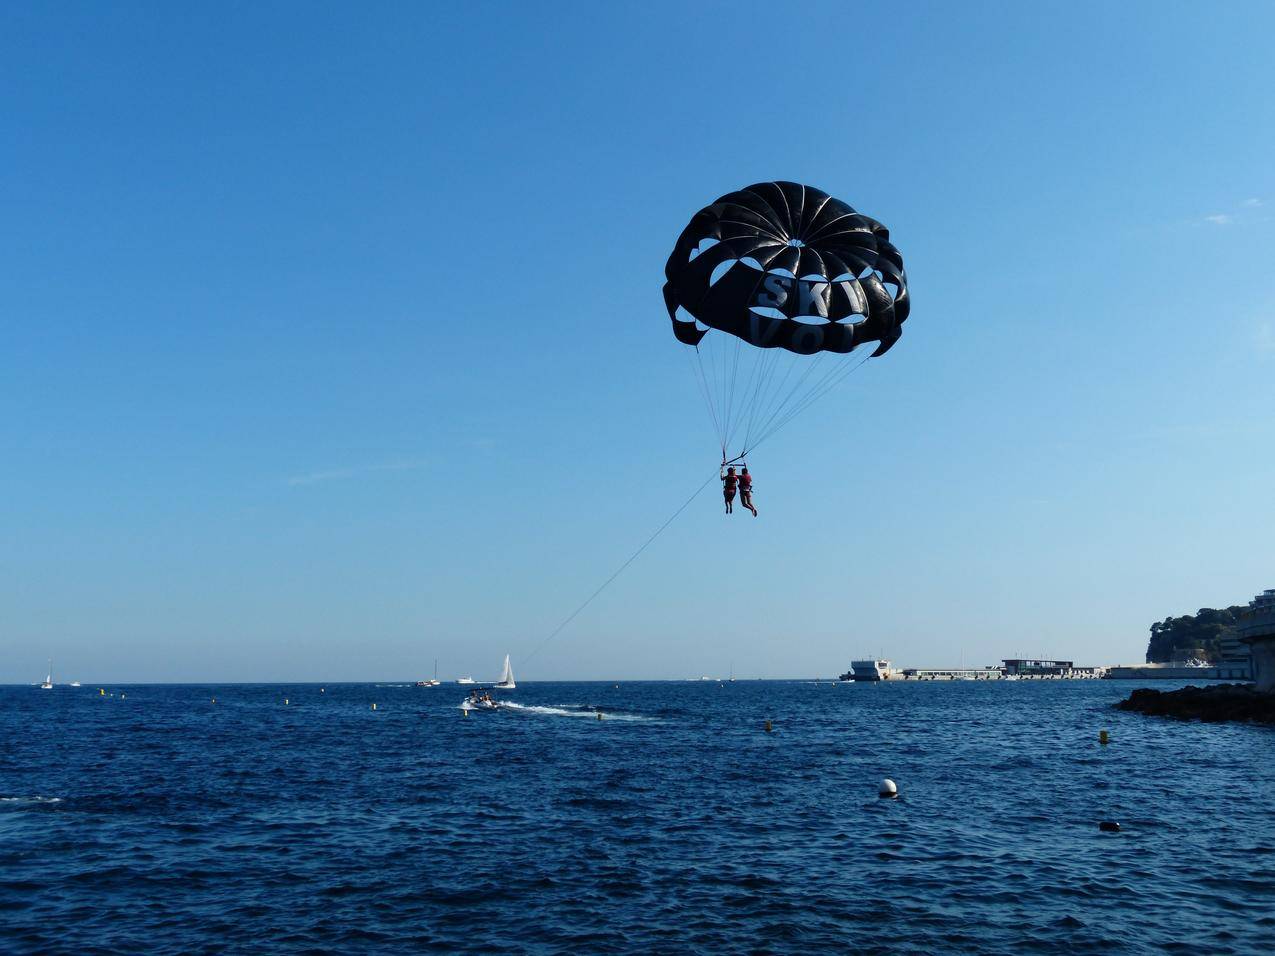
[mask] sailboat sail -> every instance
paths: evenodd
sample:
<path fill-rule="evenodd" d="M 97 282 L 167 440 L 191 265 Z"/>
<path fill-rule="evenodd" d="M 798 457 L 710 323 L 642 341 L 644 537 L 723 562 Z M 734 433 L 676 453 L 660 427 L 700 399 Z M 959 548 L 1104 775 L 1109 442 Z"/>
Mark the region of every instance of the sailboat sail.
<path fill-rule="evenodd" d="M 516 688 L 516 686 L 512 672 L 509 654 L 505 656 L 503 670 L 499 681 L 494 686 L 498 688 L 511 690 Z"/>

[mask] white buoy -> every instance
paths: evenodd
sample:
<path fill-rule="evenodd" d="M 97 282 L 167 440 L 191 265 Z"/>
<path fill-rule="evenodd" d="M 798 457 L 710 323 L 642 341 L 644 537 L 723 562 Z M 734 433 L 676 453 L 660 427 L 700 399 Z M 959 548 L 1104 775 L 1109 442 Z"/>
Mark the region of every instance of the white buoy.
<path fill-rule="evenodd" d="M 894 781 L 888 778 L 884 778 L 881 782 L 879 789 L 879 797 L 885 799 L 892 799 L 898 797 L 898 790 Z"/>

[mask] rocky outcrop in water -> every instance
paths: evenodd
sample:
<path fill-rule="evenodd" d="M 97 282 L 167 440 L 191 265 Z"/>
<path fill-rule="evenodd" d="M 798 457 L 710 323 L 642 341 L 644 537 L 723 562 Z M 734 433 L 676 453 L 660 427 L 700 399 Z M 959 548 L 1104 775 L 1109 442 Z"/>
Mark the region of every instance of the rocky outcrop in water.
<path fill-rule="evenodd" d="M 1193 685 L 1171 691 L 1144 689 L 1134 690 L 1129 698 L 1115 705 L 1118 709 L 1151 715 L 1209 722 L 1222 722 L 1231 721 L 1275 724 L 1275 693 L 1260 692 L 1249 684 L 1226 684 L 1201 688 Z"/>

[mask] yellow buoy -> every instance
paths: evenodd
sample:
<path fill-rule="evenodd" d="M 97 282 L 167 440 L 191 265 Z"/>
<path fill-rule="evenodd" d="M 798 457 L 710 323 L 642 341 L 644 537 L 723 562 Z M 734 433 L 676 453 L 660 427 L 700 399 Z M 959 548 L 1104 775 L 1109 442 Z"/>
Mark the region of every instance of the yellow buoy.
<path fill-rule="evenodd" d="M 101 696 L 105 696 L 105 692 L 104 688 L 99 688 L 99 695 Z"/>
<path fill-rule="evenodd" d="M 370 708 L 374 711 L 378 708 L 376 703 L 372 703 Z"/>
<path fill-rule="evenodd" d="M 284 702 L 286 706 L 287 705 L 289 704 L 289 699 L 287 698 L 285 698 Z"/>
<path fill-rule="evenodd" d="M 321 695 L 323 693 L 325 693 L 325 688 L 321 688 L 320 691 Z"/>
<path fill-rule="evenodd" d="M 1109 735 L 1108 730 L 1104 729 L 1099 732 L 1099 740 L 1100 744 L 1105 745 L 1109 744 Z"/>
<path fill-rule="evenodd" d="M 120 699 L 124 699 L 126 698 L 126 694 L 125 693 L 121 693 L 120 697 L 122 698 Z"/>

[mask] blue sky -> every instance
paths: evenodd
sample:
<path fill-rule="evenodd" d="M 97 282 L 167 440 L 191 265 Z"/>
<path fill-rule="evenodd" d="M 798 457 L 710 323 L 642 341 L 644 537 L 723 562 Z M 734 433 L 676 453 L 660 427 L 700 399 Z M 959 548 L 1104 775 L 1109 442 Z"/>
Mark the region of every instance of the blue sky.
<path fill-rule="evenodd" d="M 97 681 L 383 679 L 493 673 L 507 651 L 517 664 L 715 469 L 715 436 L 661 302 L 662 264 L 690 214 L 724 192 L 770 178 L 813 183 L 888 224 L 907 264 L 914 307 L 901 343 L 781 432 L 753 461 L 762 518 L 724 517 L 711 487 L 602 596 L 520 670 L 525 678 L 656 677 L 836 674 L 853 656 L 882 652 L 904 665 L 984 664 L 1021 651 L 1102 663 L 1141 659 L 1150 622 L 1275 587 L 1275 224 L 1273 10 L 1266 4 L 801 4 L 777 14 L 775 5 L 409 4 L 8 4 L 0 26 L 0 682 L 38 679 L 50 654 L 63 677 Z"/>

